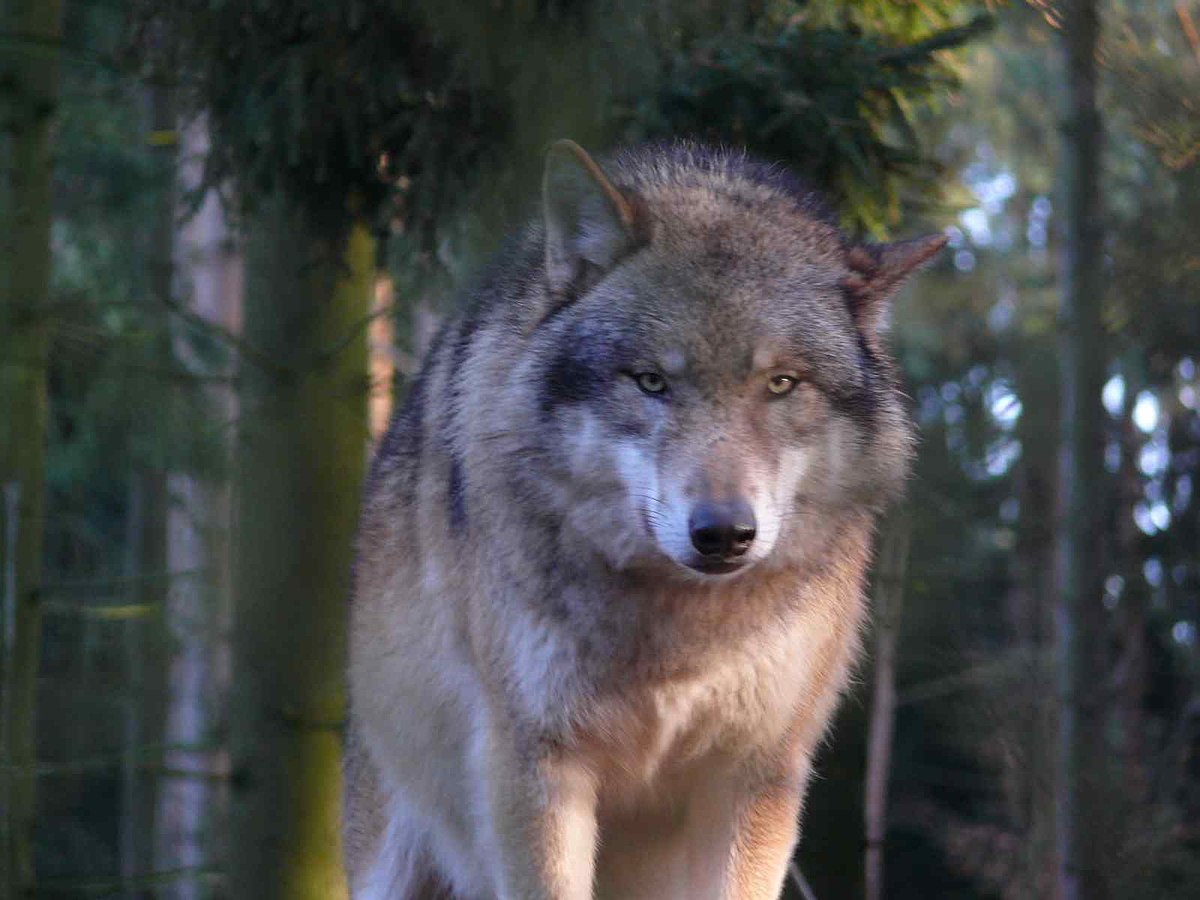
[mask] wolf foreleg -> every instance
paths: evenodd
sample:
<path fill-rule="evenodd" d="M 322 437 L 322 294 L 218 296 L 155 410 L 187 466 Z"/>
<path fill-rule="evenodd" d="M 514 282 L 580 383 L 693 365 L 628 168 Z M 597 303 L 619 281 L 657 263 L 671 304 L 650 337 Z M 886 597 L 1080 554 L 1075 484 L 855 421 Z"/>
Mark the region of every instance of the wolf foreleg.
<path fill-rule="evenodd" d="M 489 752 L 488 797 L 499 860 L 501 900 L 591 900 L 597 832 L 595 786 L 590 774 L 579 765 L 552 752 L 525 757 L 503 738 L 493 742 Z"/>
<path fill-rule="evenodd" d="M 722 900 L 776 900 L 780 896 L 788 865 L 798 837 L 800 812 L 805 780 L 797 781 L 794 777 L 768 783 L 745 795 L 740 801 Z"/>

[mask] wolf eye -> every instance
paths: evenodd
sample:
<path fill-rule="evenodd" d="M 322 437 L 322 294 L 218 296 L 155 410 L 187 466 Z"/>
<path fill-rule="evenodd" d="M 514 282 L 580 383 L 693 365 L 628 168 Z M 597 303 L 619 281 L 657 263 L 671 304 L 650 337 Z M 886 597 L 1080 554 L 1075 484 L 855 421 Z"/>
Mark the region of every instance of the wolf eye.
<path fill-rule="evenodd" d="M 651 371 L 634 373 L 633 377 L 637 385 L 644 393 L 651 394 L 661 394 L 665 392 L 667 388 L 667 383 L 665 378 L 661 374 Z"/>
<path fill-rule="evenodd" d="M 791 375 L 780 374 L 771 377 L 768 383 L 768 389 L 772 395 L 781 396 L 790 393 L 795 387 L 798 382 L 797 378 Z"/>

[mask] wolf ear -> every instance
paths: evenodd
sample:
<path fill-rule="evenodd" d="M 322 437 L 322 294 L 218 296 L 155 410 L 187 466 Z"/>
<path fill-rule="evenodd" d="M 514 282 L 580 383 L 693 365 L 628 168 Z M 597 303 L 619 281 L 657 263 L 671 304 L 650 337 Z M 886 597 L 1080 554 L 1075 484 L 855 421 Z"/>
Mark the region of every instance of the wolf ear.
<path fill-rule="evenodd" d="M 945 245 L 948 239 L 943 235 L 931 235 L 925 237 L 883 245 L 865 245 L 852 247 L 846 254 L 846 262 L 851 272 L 841 283 L 856 323 L 867 334 L 876 334 L 886 327 L 889 301 L 905 280 L 918 269 L 929 262 Z"/>
<path fill-rule="evenodd" d="M 552 145 L 547 155 L 543 179 L 543 210 L 546 239 L 545 257 L 547 277 L 552 293 L 562 296 L 591 267 L 605 270 L 630 248 L 636 239 L 637 212 L 634 201 L 614 187 L 591 157 L 575 141 L 559 140 Z"/>

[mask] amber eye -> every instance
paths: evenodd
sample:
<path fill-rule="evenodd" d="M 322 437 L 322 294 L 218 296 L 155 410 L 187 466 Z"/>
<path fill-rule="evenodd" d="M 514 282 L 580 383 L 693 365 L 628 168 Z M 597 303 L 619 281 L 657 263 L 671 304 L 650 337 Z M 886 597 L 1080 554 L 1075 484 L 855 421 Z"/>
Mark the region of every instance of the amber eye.
<path fill-rule="evenodd" d="M 667 388 L 667 383 L 665 378 L 661 374 L 651 371 L 635 373 L 633 377 L 638 386 L 644 393 L 651 394 L 661 394 L 665 392 Z"/>
<path fill-rule="evenodd" d="M 777 396 L 785 395 L 791 392 L 799 381 L 795 376 L 783 374 L 779 374 L 771 377 L 768 383 L 768 388 L 771 394 Z"/>

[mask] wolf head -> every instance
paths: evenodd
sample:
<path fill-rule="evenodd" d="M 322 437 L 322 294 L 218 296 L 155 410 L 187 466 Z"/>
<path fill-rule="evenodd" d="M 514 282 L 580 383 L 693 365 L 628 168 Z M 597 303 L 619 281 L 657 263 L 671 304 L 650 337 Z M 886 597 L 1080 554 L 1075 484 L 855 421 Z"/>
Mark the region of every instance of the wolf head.
<path fill-rule="evenodd" d="M 845 517 L 871 515 L 900 490 L 911 462 L 912 432 L 882 339 L 890 297 L 907 276 L 942 248 L 941 236 L 885 246 L 852 244 L 823 211 L 820 202 L 783 172 L 738 154 L 686 145 L 627 152 L 602 170 L 580 147 L 564 140 L 550 149 L 543 182 L 543 224 L 536 234 L 544 278 L 533 277 L 522 321 L 524 351 L 515 371 L 537 410 L 537 482 L 568 531 L 623 569 L 659 564 L 674 572 L 713 578 L 756 566 L 793 566 L 818 550 Z"/>

